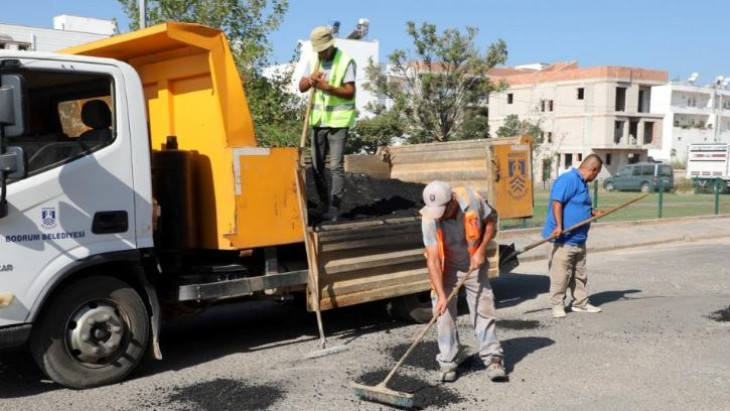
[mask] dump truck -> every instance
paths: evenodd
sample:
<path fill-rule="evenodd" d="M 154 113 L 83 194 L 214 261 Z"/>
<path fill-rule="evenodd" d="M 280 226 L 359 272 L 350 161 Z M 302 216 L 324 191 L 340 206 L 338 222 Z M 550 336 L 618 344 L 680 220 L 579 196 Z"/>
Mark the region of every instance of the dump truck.
<path fill-rule="evenodd" d="M 730 144 L 724 143 L 716 143 L 712 144 L 690 144 L 688 148 L 688 157 L 686 171 L 686 177 L 692 180 L 697 191 L 712 191 L 717 190 L 722 193 L 730 192 Z"/>
<path fill-rule="evenodd" d="M 242 84 L 225 36 L 220 30 L 193 24 L 167 23 L 53 53 L 0 51 L 0 348 L 28 347 L 37 364 L 50 379 L 66 387 L 81 389 L 121 381 L 150 353 L 160 360 L 159 327 L 167 313 L 200 311 L 209 305 L 250 298 L 284 298 L 295 294 L 306 295 L 308 310 L 314 307 L 313 295 L 323 310 L 389 298 L 417 320 L 429 304 L 419 297 L 429 290 L 418 217 L 380 218 L 319 226 L 309 225 L 300 170 L 301 149 L 258 147 Z M 483 142 L 466 151 L 468 158 L 444 159 L 468 168 L 464 175 L 483 175 L 482 192 L 494 192 L 487 184 L 503 185 L 530 206 L 519 213 L 531 214 L 529 142 L 512 140 L 493 145 Z M 497 244 L 490 244 L 490 275 L 497 276 Z M 398 165 L 398 157 L 420 158 L 417 146 L 411 154 L 393 154 L 387 164 Z"/>

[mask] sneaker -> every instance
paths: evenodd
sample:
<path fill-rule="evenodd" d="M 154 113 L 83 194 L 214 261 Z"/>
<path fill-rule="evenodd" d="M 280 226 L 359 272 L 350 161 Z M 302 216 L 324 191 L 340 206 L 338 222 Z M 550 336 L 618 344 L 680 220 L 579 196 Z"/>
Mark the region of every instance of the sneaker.
<path fill-rule="evenodd" d="M 590 304 L 586 304 L 586 306 L 585 307 L 571 306 L 571 311 L 575 312 L 592 313 L 598 313 L 602 311 L 602 309 L 598 307 L 594 306 Z"/>
<path fill-rule="evenodd" d="M 562 304 L 560 305 L 556 305 L 552 307 L 552 313 L 554 318 L 561 318 L 566 317 L 566 313 L 563 305 Z"/>
<path fill-rule="evenodd" d="M 500 361 L 494 361 L 489 364 L 486 370 L 487 375 L 491 381 L 496 382 L 500 382 L 507 381 L 508 378 L 504 367 Z"/>
<path fill-rule="evenodd" d="M 440 368 L 440 372 L 439 381 L 443 383 L 446 382 L 455 382 L 457 379 L 456 365 L 454 364 L 453 366 L 449 365 L 442 365 Z"/>

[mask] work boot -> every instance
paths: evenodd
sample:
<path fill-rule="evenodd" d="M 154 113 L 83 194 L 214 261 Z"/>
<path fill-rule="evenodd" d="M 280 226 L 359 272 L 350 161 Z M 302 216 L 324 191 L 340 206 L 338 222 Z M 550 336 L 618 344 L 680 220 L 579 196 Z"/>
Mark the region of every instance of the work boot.
<path fill-rule="evenodd" d="M 316 216 L 321 216 L 328 211 L 329 207 L 329 204 L 324 202 L 320 202 L 317 207 L 313 210 L 312 214 Z"/>
<path fill-rule="evenodd" d="M 585 307 L 571 306 L 571 311 L 575 312 L 588 313 L 598 313 L 602 311 L 602 309 L 598 307 L 594 306 L 590 304 L 586 304 Z"/>
<path fill-rule="evenodd" d="M 554 318 L 562 318 L 566 317 L 565 307 L 561 304 L 557 305 L 552 306 L 552 313 Z"/>
<path fill-rule="evenodd" d="M 333 206 L 329 206 L 327 211 L 321 214 L 322 221 L 326 221 L 335 222 L 339 221 L 340 215 L 340 211 L 337 207 Z"/>
<path fill-rule="evenodd" d="M 508 380 L 507 374 L 505 369 L 500 358 L 493 358 L 487 368 L 486 372 L 491 381 L 496 382 L 503 382 Z"/>
<path fill-rule="evenodd" d="M 457 371 L 456 373 L 457 366 L 456 364 L 450 365 L 452 364 L 446 365 L 441 364 L 440 368 L 440 372 L 439 381 L 442 383 L 447 382 L 449 383 L 457 381 Z"/>

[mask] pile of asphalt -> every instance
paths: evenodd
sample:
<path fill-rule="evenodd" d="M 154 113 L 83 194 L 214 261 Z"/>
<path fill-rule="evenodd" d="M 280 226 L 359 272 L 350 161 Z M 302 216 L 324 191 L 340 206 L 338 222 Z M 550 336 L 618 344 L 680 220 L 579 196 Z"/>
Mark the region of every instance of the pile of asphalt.
<path fill-rule="evenodd" d="M 340 211 L 341 220 L 349 221 L 375 219 L 389 217 L 399 217 L 418 216 L 418 212 L 423 205 L 422 194 L 425 184 L 406 182 L 396 179 L 378 179 L 365 174 L 355 173 L 345 173 L 344 191 Z M 310 213 L 310 221 L 317 222 L 319 217 L 313 213 L 320 201 L 316 188 L 312 171 L 307 169 L 307 203 Z M 331 187 L 331 176 L 328 169 L 326 175 L 328 187 Z"/>
<path fill-rule="evenodd" d="M 267 410 L 284 397 L 284 392 L 279 387 L 262 385 L 250 385 L 243 382 L 229 379 L 215 379 L 215 380 L 174 388 L 172 393 L 168 395 L 166 399 L 168 403 L 175 404 L 180 408 L 208 411 L 232 410 Z"/>

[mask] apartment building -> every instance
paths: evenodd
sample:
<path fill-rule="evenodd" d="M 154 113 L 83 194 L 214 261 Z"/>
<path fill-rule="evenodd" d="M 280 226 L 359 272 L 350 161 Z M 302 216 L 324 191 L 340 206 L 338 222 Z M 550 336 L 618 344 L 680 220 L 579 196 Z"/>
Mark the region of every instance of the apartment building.
<path fill-rule="evenodd" d="M 596 153 L 603 159 L 605 165 L 600 178 L 613 174 L 623 165 L 648 160 L 648 149 L 660 149 L 662 140 L 663 114 L 651 112 L 652 87 L 667 84 L 667 71 L 625 67 L 607 66 L 580 68 L 576 61 L 552 64 L 537 64 L 513 67 L 494 68 L 489 73 L 491 80 L 496 83 L 503 81 L 510 85 L 505 91 L 489 95 L 489 120 L 490 132 L 493 136 L 509 114 L 518 115 L 520 119 L 538 122 L 543 131 L 542 142 L 536 146 L 533 156 L 534 174 L 537 181 L 554 179 L 562 170 L 578 165 L 587 154 Z"/>
<path fill-rule="evenodd" d="M 718 76 L 713 84 L 703 86 L 695 85 L 697 75 L 693 73 L 688 81 L 680 82 L 674 82 L 665 85 L 652 87 L 651 112 L 664 114 L 661 138 L 661 148 L 649 149 L 649 155 L 658 160 L 686 163 L 688 145 L 698 143 L 730 142 L 730 91 L 725 90 L 730 80 Z"/>

